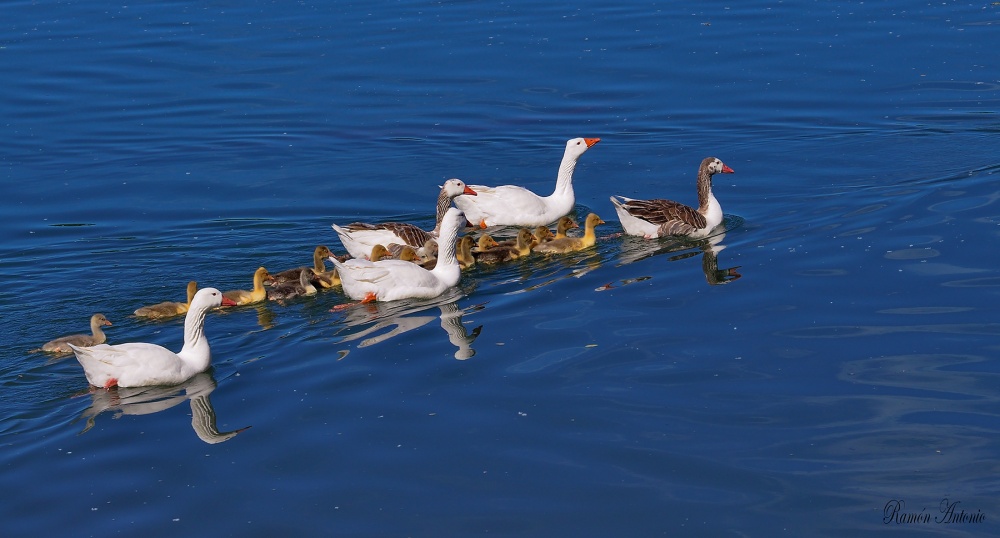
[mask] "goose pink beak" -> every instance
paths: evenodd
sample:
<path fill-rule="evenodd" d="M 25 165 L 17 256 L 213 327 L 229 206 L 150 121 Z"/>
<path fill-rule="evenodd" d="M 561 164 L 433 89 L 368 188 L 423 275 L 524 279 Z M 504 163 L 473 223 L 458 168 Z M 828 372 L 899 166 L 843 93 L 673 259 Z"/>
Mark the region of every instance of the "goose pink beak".
<path fill-rule="evenodd" d="M 223 296 L 222 299 L 221 306 L 237 306 L 237 303 L 232 300 L 227 298 Z"/>
<path fill-rule="evenodd" d="M 592 147 L 594 145 L 599 142 L 600 142 L 600 138 L 584 138 L 585 142 L 588 148 Z"/>
<path fill-rule="evenodd" d="M 727 165 L 723 165 L 722 173 L 734 173 L 734 170 L 728 166 Z"/>

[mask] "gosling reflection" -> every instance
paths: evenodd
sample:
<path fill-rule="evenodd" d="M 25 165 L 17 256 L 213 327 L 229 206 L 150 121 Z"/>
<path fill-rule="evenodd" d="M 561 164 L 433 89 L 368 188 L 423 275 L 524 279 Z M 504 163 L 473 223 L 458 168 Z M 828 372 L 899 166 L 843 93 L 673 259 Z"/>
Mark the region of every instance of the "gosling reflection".
<path fill-rule="evenodd" d="M 481 332 L 481 325 L 469 330 L 463 322 L 464 315 L 481 310 L 485 305 L 475 305 L 463 309 L 458 306 L 456 297 L 446 293 L 445 303 L 439 300 L 416 305 L 408 301 L 403 301 L 357 305 L 352 308 L 341 311 L 344 315 L 343 326 L 336 334 L 342 336 L 341 342 L 359 341 L 357 348 L 363 348 L 377 344 L 404 333 L 421 327 L 436 319 L 440 320 L 441 327 L 447 333 L 449 341 L 456 347 L 454 358 L 458 360 L 467 360 L 476 354 L 472 345 Z M 439 315 L 417 315 L 435 307 L 439 309 Z"/>
<path fill-rule="evenodd" d="M 623 246 L 619 266 L 629 264 L 658 255 L 679 252 L 669 257 L 667 261 L 676 261 L 692 257 L 702 253 L 702 270 L 709 285 L 721 285 L 730 283 L 742 277 L 738 270 L 741 266 L 735 266 L 719 270 L 719 253 L 727 247 L 721 243 L 727 234 L 723 233 L 698 241 L 666 240 L 648 240 L 627 236 L 623 237 Z"/>
<path fill-rule="evenodd" d="M 103 389 L 91 391 L 92 404 L 79 416 L 86 421 L 86 426 L 80 433 L 85 433 L 94 426 L 97 416 L 106 411 L 114 412 L 113 418 L 119 418 L 123 415 L 144 415 L 156 413 L 173 407 L 189 399 L 192 416 L 192 427 L 199 438 L 206 443 L 215 444 L 227 441 L 250 426 L 227 432 L 220 432 L 217 427 L 216 414 L 209 397 L 218 384 L 208 372 L 202 372 L 181 385 L 166 387 L 146 387 Z"/>

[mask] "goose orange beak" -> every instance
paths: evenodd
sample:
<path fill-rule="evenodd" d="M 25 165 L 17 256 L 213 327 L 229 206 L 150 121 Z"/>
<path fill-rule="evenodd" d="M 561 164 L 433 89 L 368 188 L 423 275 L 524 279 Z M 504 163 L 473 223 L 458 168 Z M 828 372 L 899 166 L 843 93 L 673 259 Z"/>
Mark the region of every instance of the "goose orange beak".
<path fill-rule="evenodd" d="M 734 170 L 728 166 L 727 165 L 723 165 L 722 173 L 734 173 Z"/>
<path fill-rule="evenodd" d="M 600 138 L 584 138 L 585 142 L 588 148 L 592 147 L 594 145 L 599 142 L 600 142 Z"/>
<path fill-rule="evenodd" d="M 223 296 L 221 304 L 221 306 L 237 306 L 237 303 L 230 299 Z"/>
<path fill-rule="evenodd" d="M 467 195 L 476 196 L 477 194 L 474 190 L 467 186 L 466 186 L 464 190 L 463 194 Z"/>

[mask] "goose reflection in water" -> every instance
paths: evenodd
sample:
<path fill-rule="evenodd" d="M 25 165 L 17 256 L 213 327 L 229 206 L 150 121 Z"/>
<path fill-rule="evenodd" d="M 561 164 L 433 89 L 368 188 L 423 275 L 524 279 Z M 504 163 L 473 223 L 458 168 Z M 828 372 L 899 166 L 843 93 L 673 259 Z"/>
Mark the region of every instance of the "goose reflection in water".
<path fill-rule="evenodd" d="M 189 399 L 192 416 L 192 427 L 200 439 L 206 443 L 215 444 L 227 441 L 250 426 L 226 432 L 220 432 L 217 427 L 215 411 L 208 396 L 217 386 L 215 379 L 207 372 L 202 372 L 180 385 L 165 387 L 155 387 L 115 388 L 110 390 L 96 389 L 91 391 L 92 404 L 79 416 L 86 421 L 86 426 L 80 433 L 85 433 L 93 427 L 97 416 L 106 411 L 115 412 L 113 419 L 124 415 L 145 415 L 164 411 Z"/>
<path fill-rule="evenodd" d="M 463 315 L 483 310 L 484 304 L 475 305 L 462 309 L 457 304 L 457 300 L 461 293 L 457 291 L 445 294 L 434 301 L 417 303 L 408 300 L 387 302 L 376 302 L 359 305 L 340 311 L 344 316 L 342 327 L 336 334 L 341 336 L 341 342 L 349 342 L 359 340 L 358 348 L 368 347 L 425 325 L 436 319 L 440 320 L 441 327 L 447 333 L 449 341 L 457 348 L 453 357 L 458 360 L 465 360 L 475 355 L 472 345 L 482 330 L 481 324 L 469 331 L 463 322 Z M 435 307 L 439 308 L 439 315 L 417 315 Z M 358 328 L 368 324 L 371 326 Z"/>
<path fill-rule="evenodd" d="M 702 269 L 708 284 L 713 285 L 727 284 L 743 277 L 737 270 L 741 266 L 719 269 L 718 255 L 726 246 L 721 244 L 727 232 L 723 232 L 699 241 L 665 239 L 655 240 L 648 240 L 625 236 L 622 251 L 619 260 L 619 266 L 633 263 L 650 257 L 675 252 L 679 253 L 669 257 L 668 261 L 676 261 L 692 257 L 702 253 Z M 624 282 L 625 284 L 648 278 L 648 277 Z M 609 289 L 615 286 L 609 285 L 599 289 Z"/>

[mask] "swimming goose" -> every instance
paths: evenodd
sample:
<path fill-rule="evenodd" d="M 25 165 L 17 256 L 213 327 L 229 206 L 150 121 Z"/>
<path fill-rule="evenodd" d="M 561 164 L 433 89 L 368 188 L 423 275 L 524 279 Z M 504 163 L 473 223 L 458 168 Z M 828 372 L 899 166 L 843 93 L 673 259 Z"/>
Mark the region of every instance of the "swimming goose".
<path fill-rule="evenodd" d="M 186 290 L 187 296 L 187 302 L 183 303 L 170 301 L 163 302 L 152 305 L 141 307 L 134 311 L 134 315 L 141 317 L 154 318 L 153 319 L 171 317 L 186 313 L 189 307 L 190 303 L 198 289 L 196 281 L 190 281 L 187 286 Z"/>
<path fill-rule="evenodd" d="M 206 311 L 221 305 L 231 305 L 232 301 L 226 299 L 220 291 L 214 288 L 205 288 L 198 291 L 192 301 L 185 319 L 184 344 L 180 352 L 174 353 L 159 345 L 148 343 L 127 343 L 115 345 L 103 344 L 85 347 L 70 345 L 85 372 L 87 379 L 92 385 L 109 389 L 116 386 L 129 387 L 178 384 L 207 369 L 211 360 L 211 351 L 203 329 Z"/>
<path fill-rule="evenodd" d="M 431 298 L 436 297 L 457 284 L 461 276 L 461 271 L 455 255 L 456 239 L 459 228 L 465 224 L 465 215 L 457 208 L 448 208 L 442 220 L 438 244 L 440 249 L 437 264 L 432 271 L 410 262 L 388 259 L 375 262 L 361 259 L 354 259 L 343 262 L 331 259 L 336 266 L 341 277 L 343 290 L 348 297 L 365 302 L 376 301 L 389 301 L 410 298 Z"/>
<path fill-rule="evenodd" d="M 471 196 L 476 196 L 477 192 L 470 188 L 460 179 L 448 179 L 439 192 L 437 203 L 435 228 L 428 232 L 410 223 L 390 222 L 374 224 L 356 222 L 345 226 L 332 225 L 345 248 L 354 258 L 363 258 L 368 255 L 374 245 L 379 244 L 387 245 L 392 243 L 408 245 L 417 250 L 418 254 L 425 255 L 424 248 L 428 240 L 436 239 L 440 233 L 441 223 L 444 214 L 454 201 Z"/>
<path fill-rule="evenodd" d="M 505 246 L 501 245 L 481 252 L 475 255 L 476 259 L 478 263 L 491 264 L 499 263 L 515 259 L 529 255 L 531 251 L 531 247 L 534 237 L 529 229 L 525 228 L 521 228 L 518 233 L 514 246 Z"/>
<path fill-rule="evenodd" d="M 548 253 L 565 253 L 584 249 L 592 246 L 596 243 L 595 226 L 606 223 L 597 215 L 592 213 L 587 216 L 585 223 L 585 231 L 583 237 L 566 237 L 546 242 L 539 245 L 535 248 L 535 252 Z"/>
<path fill-rule="evenodd" d="M 307 268 L 300 269 L 299 281 L 294 283 L 290 282 L 286 282 L 273 287 L 267 291 L 267 296 L 268 300 L 278 301 L 285 300 L 301 296 L 307 296 L 316 294 L 318 290 L 312 283 L 311 279 L 315 271 L 311 268 Z"/>
<path fill-rule="evenodd" d="M 313 272 L 318 275 L 326 272 L 325 260 L 329 257 L 333 255 L 329 248 L 323 244 L 315 247 L 313 255 Z M 305 268 L 301 266 L 295 268 L 282 271 L 271 275 L 272 277 L 271 285 L 275 285 L 285 283 L 294 283 L 299 281 L 301 270 Z"/>
<path fill-rule="evenodd" d="M 621 196 L 611 198 L 624 230 L 628 234 L 651 238 L 666 236 L 680 236 L 695 239 L 707 236 L 724 219 L 721 206 L 712 193 L 712 176 L 717 173 L 735 173 L 718 158 L 708 157 L 702 161 L 698 171 L 697 186 L 699 205 L 697 209 L 671 200 L 660 199 L 642 200 L 631 199 Z"/>
<path fill-rule="evenodd" d="M 474 198 L 468 197 L 459 197 L 454 200 L 455 205 L 466 213 L 469 222 L 482 228 L 500 225 L 523 226 L 531 227 L 548 224 L 573 210 L 575 199 L 572 183 L 573 173 L 579 157 L 601 139 L 597 138 L 575 138 L 568 141 L 559 169 L 555 189 L 550 196 L 540 196 L 529 190 L 519 186 L 509 185 L 491 187 L 480 185 L 471 185 L 478 195 Z"/>
<path fill-rule="evenodd" d="M 90 319 L 90 325 L 92 334 L 77 334 L 61 337 L 50 341 L 43 345 L 41 349 L 43 351 L 57 353 L 68 353 L 72 352 L 70 344 L 81 346 L 90 346 L 104 343 L 106 340 L 106 336 L 101 327 L 113 325 L 103 314 L 98 313 L 92 315 Z"/>
<path fill-rule="evenodd" d="M 271 277 L 267 270 L 263 267 L 259 267 L 254 273 L 253 282 L 253 289 L 249 291 L 245 290 L 233 290 L 224 292 L 223 295 L 236 305 L 243 305 L 255 303 L 263 301 L 267 298 L 267 291 L 264 287 L 264 282 L 269 282 Z"/>

